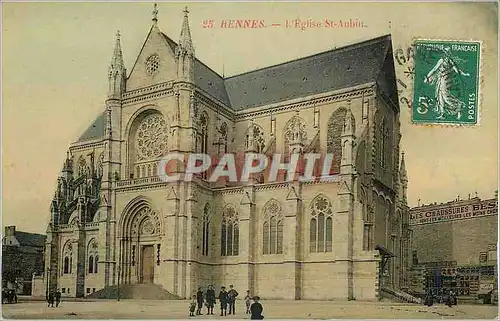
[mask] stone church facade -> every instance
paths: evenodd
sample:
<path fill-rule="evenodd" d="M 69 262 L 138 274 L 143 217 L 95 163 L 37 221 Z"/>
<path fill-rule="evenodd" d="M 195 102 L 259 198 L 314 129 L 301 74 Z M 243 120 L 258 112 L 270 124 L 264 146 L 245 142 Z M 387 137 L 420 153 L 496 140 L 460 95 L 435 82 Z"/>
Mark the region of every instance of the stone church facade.
<path fill-rule="evenodd" d="M 155 13 L 148 36 L 129 74 L 125 68 L 118 33 L 108 75 L 109 93 L 103 112 L 79 139 L 70 146 L 51 205 L 51 219 L 48 225 L 45 258 L 46 283 L 51 290 L 61 289 L 64 296 L 84 296 L 94 291 L 119 284 L 153 283 L 182 298 L 188 298 L 200 286 L 233 284 L 240 292 L 248 290 L 266 299 L 376 299 L 382 286 L 401 290 L 407 286 L 408 256 L 408 209 L 406 201 L 407 178 L 399 148 L 401 134 L 391 39 L 388 35 L 232 77 L 222 77 L 197 59 L 190 33 L 186 10 L 179 41 L 175 42 L 160 31 Z M 164 182 L 156 175 L 159 160 L 168 153 L 205 153 L 213 155 L 250 152 L 287 154 L 291 151 L 302 153 L 333 153 L 333 174 L 324 180 L 270 182 L 259 176 L 246 183 L 210 182 L 202 174 L 191 181 Z M 394 255 L 386 265 L 382 263 L 380 247 Z"/>

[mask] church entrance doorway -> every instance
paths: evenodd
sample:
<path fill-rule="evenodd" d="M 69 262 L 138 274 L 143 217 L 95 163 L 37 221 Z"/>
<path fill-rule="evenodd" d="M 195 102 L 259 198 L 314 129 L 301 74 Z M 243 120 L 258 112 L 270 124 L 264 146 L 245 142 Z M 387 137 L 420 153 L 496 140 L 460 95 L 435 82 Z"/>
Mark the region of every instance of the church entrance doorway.
<path fill-rule="evenodd" d="M 154 283 L 154 249 L 153 245 L 143 245 L 141 251 L 141 266 L 140 283 L 145 284 L 150 284 Z"/>

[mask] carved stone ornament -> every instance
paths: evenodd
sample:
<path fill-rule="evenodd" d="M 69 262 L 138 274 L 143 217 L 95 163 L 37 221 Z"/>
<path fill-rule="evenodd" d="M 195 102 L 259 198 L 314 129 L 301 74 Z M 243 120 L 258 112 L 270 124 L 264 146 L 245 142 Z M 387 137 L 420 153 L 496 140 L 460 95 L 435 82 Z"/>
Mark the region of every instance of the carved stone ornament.
<path fill-rule="evenodd" d="M 167 148 L 168 129 L 167 124 L 163 116 L 159 114 L 153 114 L 146 117 L 139 126 L 136 136 L 138 160 L 141 160 L 158 158 L 163 155 Z"/>

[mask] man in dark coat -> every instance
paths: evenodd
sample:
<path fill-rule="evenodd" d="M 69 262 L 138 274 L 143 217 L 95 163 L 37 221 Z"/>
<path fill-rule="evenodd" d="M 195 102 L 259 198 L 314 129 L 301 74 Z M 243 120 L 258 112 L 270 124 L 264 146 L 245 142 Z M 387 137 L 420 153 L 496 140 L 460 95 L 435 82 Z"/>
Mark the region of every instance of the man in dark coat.
<path fill-rule="evenodd" d="M 196 294 L 196 298 L 198 307 L 196 313 L 196 315 L 200 315 L 202 314 L 201 312 L 203 305 L 204 301 L 202 288 L 200 286 Z"/>
<path fill-rule="evenodd" d="M 262 315 L 263 309 L 262 305 L 259 302 L 260 298 L 259 296 L 255 296 L 254 299 L 254 303 L 250 306 L 251 318 L 249 319 L 256 320 L 260 320 L 264 319 L 264 316 Z"/>
<path fill-rule="evenodd" d="M 222 286 L 219 295 L 220 306 L 221 312 L 220 316 L 226 316 L 227 314 L 228 295 L 228 294 L 224 286 Z"/>
<path fill-rule="evenodd" d="M 49 292 L 48 299 L 48 307 L 54 307 L 54 294 L 53 292 Z"/>
<path fill-rule="evenodd" d="M 230 285 L 230 289 L 228 293 L 229 315 L 230 314 L 235 314 L 235 302 L 237 295 L 238 297 L 238 293 L 233 287 L 233 285 Z"/>
<path fill-rule="evenodd" d="M 209 285 L 207 290 L 206 293 L 207 314 L 208 315 L 213 315 L 213 311 L 216 299 L 215 292 L 215 291 L 212 286 L 213 285 Z"/>
<path fill-rule="evenodd" d="M 61 297 L 61 293 L 59 289 L 58 289 L 56 293 L 55 294 L 55 299 L 56 307 L 58 307 L 59 303 L 60 305 Z"/>

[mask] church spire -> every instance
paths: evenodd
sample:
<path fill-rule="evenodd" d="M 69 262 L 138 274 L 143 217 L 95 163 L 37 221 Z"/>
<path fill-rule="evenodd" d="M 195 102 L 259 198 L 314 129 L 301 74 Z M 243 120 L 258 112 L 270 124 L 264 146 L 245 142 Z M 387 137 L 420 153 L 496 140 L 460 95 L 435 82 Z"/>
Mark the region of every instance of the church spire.
<path fill-rule="evenodd" d="M 189 12 L 187 7 L 186 5 L 184 12 L 184 17 L 179 42 L 180 51 L 186 53 L 190 55 L 194 55 L 194 49 L 192 41 L 191 36 L 189 25 L 189 20 L 188 16 Z"/>
<path fill-rule="evenodd" d="M 119 29 L 116 34 L 116 40 L 114 49 L 113 54 L 109 68 L 108 76 L 109 84 L 109 90 L 108 94 L 111 97 L 119 98 L 124 90 L 125 84 L 126 71 L 123 59 L 120 40 L 120 34 Z"/>

